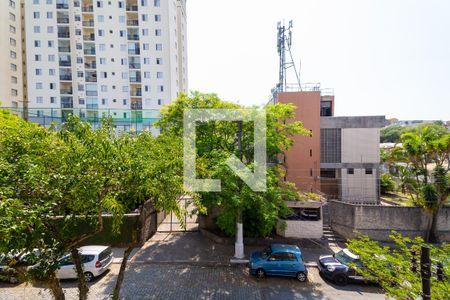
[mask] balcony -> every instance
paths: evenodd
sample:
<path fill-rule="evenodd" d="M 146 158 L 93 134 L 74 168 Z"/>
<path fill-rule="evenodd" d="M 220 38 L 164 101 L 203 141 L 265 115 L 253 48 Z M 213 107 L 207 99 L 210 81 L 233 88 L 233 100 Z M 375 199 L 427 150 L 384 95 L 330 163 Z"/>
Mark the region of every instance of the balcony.
<path fill-rule="evenodd" d="M 136 89 L 138 90 L 131 90 L 130 95 L 130 96 L 135 97 L 141 97 L 142 95 L 142 90 L 140 89 Z"/>
<path fill-rule="evenodd" d="M 58 32 L 58 38 L 70 38 L 70 33 L 68 32 Z"/>
<path fill-rule="evenodd" d="M 137 76 L 135 77 L 130 77 L 130 82 L 133 83 L 140 83 L 141 81 L 141 76 Z"/>
<path fill-rule="evenodd" d="M 68 61 L 64 60 L 59 60 L 59 66 L 65 67 L 69 67 L 71 66 L 71 62 L 69 59 Z"/>
<path fill-rule="evenodd" d="M 82 12 L 89 13 L 93 12 L 93 6 L 86 6 L 82 7 Z"/>
<path fill-rule="evenodd" d="M 73 98 L 71 97 L 61 97 L 61 108 L 73 108 Z"/>
<path fill-rule="evenodd" d="M 95 71 L 93 72 L 91 72 L 87 71 L 85 75 L 86 75 L 85 78 L 86 82 L 90 82 L 93 83 L 97 82 L 97 75 Z M 91 95 L 88 95 L 88 91 L 86 91 L 88 97 L 89 96 Z"/>
<path fill-rule="evenodd" d="M 131 55 L 140 55 L 140 50 L 139 48 L 137 49 L 128 49 L 128 54 Z"/>
<path fill-rule="evenodd" d="M 127 20 L 127 25 L 130 26 L 139 26 L 139 21 L 137 20 Z"/>
<path fill-rule="evenodd" d="M 131 63 L 130 61 L 129 66 L 129 68 L 132 69 L 139 69 L 141 68 L 141 64 L 139 63 Z"/>
<path fill-rule="evenodd" d="M 58 51 L 61 52 L 67 52 L 67 53 L 71 52 L 71 48 L 70 47 L 66 47 L 60 46 L 62 47 L 58 47 Z"/>
<path fill-rule="evenodd" d="M 128 35 L 128 40 L 134 41 L 139 40 L 139 35 L 137 34 L 131 34 L 133 35 Z"/>
<path fill-rule="evenodd" d="M 131 109 L 140 110 L 142 109 L 142 102 L 140 101 L 132 101 L 131 104 Z"/>
<path fill-rule="evenodd" d="M 73 94 L 73 90 L 71 89 L 61 89 L 60 91 L 61 95 L 71 95 Z"/>
<path fill-rule="evenodd" d="M 86 96 L 98 96 L 98 91 L 86 91 Z"/>
<path fill-rule="evenodd" d="M 96 63 L 97 62 L 93 61 L 90 63 L 85 63 L 85 68 L 88 69 L 96 69 Z"/>
<path fill-rule="evenodd" d="M 69 24 L 69 18 L 67 17 L 60 17 L 62 18 L 57 18 L 57 23 L 60 24 Z"/>
<path fill-rule="evenodd" d="M 126 11 L 129 12 L 137 12 L 138 10 L 138 6 L 136 5 L 130 5 L 126 7 Z"/>
<path fill-rule="evenodd" d="M 84 54 L 87 55 L 95 55 L 96 53 L 95 48 L 85 48 L 84 50 Z"/>
<path fill-rule="evenodd" d="M 95 35 L 93 34 L 89 35 L 84 35 L 83 38 L 84 41 L 95 41 Z"/>
<path fill-rule="evenodd" d="M 88 20 L 90 21 L 84 21 L 82 22 L 83 26 L 88 27 L 94 27 L 95 24 L 93 20 Z"/>
<path fill-rule="evenodd" d="M 56 6 L 57 9 L 69 9 L 69 7 L 68 3 L 57 3 Z"/>
<path fill-rule="evenodd" d="M 60 80 L 63 81 L 72 81 L 72 75 L 70 74 L 60 74 Z"/>

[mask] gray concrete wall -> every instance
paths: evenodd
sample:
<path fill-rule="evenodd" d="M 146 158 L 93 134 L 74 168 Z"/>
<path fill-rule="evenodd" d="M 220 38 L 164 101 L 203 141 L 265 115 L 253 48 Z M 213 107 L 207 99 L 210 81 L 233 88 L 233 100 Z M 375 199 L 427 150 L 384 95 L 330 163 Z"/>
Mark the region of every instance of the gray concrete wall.
<path fill-rule="evenodd" d="M 373 239 L 381 241 L 390 241 L 389 236 L 393 229 L 405 236 L 413 237 L 420 236 L 424 237 L 427 229 L 428 217 L 421 208 L 417 207 L 384 206 L 376 205 L 358 205 L 336 201 L 330 201 L 329 205 L 330 225 L 339 234 L 346 238 L 353 238 L 359 233 L 367 235 Z M 441 241 L 450 241 L 450 207 L 446 207 L 441 209 L 438 219 L 438 234 Z"/>

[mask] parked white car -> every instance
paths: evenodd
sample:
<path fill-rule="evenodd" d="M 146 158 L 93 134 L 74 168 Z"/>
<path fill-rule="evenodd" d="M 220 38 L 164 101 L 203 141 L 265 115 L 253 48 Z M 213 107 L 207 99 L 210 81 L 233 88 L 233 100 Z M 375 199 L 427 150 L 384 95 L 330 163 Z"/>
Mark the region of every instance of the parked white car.
<path fill-rule="evenodd" d="M 85 276 L 87 282 L 91 282 L 94 278 L 102 274 L 108 269 L 114 258 L 111 248 L 107 246 L 84 246 L 79 249 L 82 263 Z M 57 277 L 60 279 L 73 279 L 77 278 L 76 268 L 69 253 L 60 259 L 60 265 L 57 271 Z"/>

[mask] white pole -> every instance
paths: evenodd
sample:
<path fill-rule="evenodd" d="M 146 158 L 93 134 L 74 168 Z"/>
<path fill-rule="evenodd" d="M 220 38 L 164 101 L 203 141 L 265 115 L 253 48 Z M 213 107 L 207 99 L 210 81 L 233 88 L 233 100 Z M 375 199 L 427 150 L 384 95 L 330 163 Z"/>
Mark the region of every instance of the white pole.
<path fill-rule="evenodd" d="M 234 258 L 241 259 L 245 258 L 244 252 L 243 233 L 243 224 L 241 223 L 237 223 L 237 229 L 235 247 L 235 253 Z"/>

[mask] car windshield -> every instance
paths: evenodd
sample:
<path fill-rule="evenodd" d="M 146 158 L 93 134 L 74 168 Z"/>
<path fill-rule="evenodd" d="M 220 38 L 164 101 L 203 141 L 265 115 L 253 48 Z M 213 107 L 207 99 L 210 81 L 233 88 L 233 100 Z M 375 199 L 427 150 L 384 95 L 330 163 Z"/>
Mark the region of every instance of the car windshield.
<path fill-rule="evenodd" d="M 272 252 L 271 247 L 267 247 L 262 253 L 262 258 L 268 258 L 271 254 Z"/>
<path fill-rule="evenodd" d="M 342 250 L 335 254 L 336 261 L 337 260 L 342 264 L 347 265 L 352 263 L 355 261 L 352 258 L 345 254 L 346 253 Z"/>

